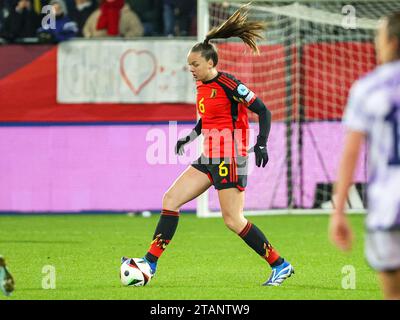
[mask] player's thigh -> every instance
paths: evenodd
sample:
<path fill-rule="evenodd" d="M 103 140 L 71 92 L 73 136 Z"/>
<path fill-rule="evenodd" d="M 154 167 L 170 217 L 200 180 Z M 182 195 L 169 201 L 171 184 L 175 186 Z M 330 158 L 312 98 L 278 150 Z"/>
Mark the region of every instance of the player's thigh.
<path fill-rule="evenodd" d="M 184 171 L 174 182 L 164 195 L 163 204 L 167 205 L 171 205 L 179 207 L 184 204 L 192 200 L 203 193 L 211 186 L 211 182 L 206 174 L 190 166 L 184 170 Z"/>
<path fill-rule="evenodd" d="M 399 269 L 395 271 L 385 272 L 380 272 L 379 275 L 382 287 L 382 290 L 384 294 L 384 298 L 387 299 L 393 300 L 394 299 L 400 300 L 400 269 Z"/>
<path fill-rule="evenodd" d="M 236 232 L 240 232 L 245 226 L 247 222 L 243 215 L 243 211 L 245 195 L 245 191 L 240 191 L 236 188 L 229 188 L 225 189 L 218 190 L 218 194 L 222 215 L 226 225 L 231 229 Z"/>

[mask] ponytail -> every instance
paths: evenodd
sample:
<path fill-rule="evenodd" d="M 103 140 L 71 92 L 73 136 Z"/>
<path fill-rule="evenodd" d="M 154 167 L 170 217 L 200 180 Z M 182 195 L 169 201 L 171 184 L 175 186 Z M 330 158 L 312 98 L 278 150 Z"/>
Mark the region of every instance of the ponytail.
<path fill-rule="evenodd" d="M 248 14 L 250 3 L 247 4 L 242 6 L 231 15 L 221 26 L 215 27 L 207 33 L 206 37 L 203 43 L 208 45 L 209 40 L 216 39 L 224 38 L 237 37 L 241 38 L 243 42 L 251 48 L 253 52 L 259 54 L 259 50 L 256 43 L 256 39 L 263 39 L 263 36 L 259 34 L 266 29 L 266 22 L 256 21 L 248 21 Z"/>
<path fill-rule="evenodd" d="M 259 54 L 259 50 L 256 43 L 256 39 L 260 39 L 264 38 L 259 34 L 266 29 L 266 23 L 259 21 L 247 21 L 250 2 L 247 4 L 242 6 L 237 10 L 221 25 L 210 30 L 207 34 L 203 42 L 198 43 L 192 47 L 191 52 L 201 52 L 201 54 L 208 62 L 211 58 L 215 67 L 218 62 L 218 55 L 215 46 L 209 40 L 216 39 L 238 37 L 242 39 L 245 44 L 249 46 L 254 53 Z"/>

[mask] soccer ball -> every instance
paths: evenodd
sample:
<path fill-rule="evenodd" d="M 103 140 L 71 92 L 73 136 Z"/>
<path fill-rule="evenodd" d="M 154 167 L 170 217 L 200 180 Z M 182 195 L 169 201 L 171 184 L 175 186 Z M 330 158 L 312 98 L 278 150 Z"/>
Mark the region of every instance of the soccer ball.
<path fill-rule="evenodd" d="M 120 277 L 121 281 L 124 286 L 143 286 L 149 283 L 151 279 L 151 270 L 149 264 L 145 260 L 137 258 L 130 258 L 122 263 L 120 270 Z"/>

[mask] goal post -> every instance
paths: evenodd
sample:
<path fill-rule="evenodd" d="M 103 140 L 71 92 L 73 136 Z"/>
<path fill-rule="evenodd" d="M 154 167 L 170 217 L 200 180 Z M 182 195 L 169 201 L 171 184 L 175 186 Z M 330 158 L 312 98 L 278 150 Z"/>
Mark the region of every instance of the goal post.
<path fill-rule="evenodd" d="M 219 69 L 233 74 L 253 90 L 264 102 L 271 111 L 273 118 L 268 144 L 269 162 L 265 168 L 255 167 L 253 154 L 249 158 L 249 172 L 244 211 L 245 215 L 300 213 L 330 213 L 332 206 L 332 191 L 344 135 L 341 120 L 351 85 L 355 80 L 375 67 L 376 59 L 373 42 L 376 28 L 381 17 L 400 8 L 399 1 L 352 1 L 350 5 L 344 1 L 262 1 L 252 0 L 248 19 L 265 21 L 267 25 L 263 40 L 259 41 L 260 55 L 256 57 L 238 38 L 233 38 L 214 41 L 219 53 Z M 203 41 L 208 30 L 222 23 L 236 10 L 247 1 L 198 0 L 198 42 Z M 367 179 L 367 153 L 363 150 L 348 200 L 349 212 L 365 212 L 366 203 L 365 186 Z M 202 217 L 220 216 L 217 193 L 211 189 L 199 197 L 197 204 L 197 216 Z M 258 124 L 254 114 L 249 113 L 251 132 L 250 136 L 254 139 L 258 132 Z"/>

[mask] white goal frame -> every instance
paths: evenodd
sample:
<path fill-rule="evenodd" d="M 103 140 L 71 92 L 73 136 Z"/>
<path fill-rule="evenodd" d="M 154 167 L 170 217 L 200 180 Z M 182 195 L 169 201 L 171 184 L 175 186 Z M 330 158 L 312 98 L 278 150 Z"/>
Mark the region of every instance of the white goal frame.
<path fill-rule="evenodd" d="M 197 0 L 197 36 L 198 42 L 202 42 L 205 38 L 206 34 L 209 30 L 210 26 L 210 20 L 208 8 L 208 3 L 220 3 L 225 2 L 222 0 Z M 262 215 L 302 214 L 327 214 L 331 213 L 332 209 L 299 209 L 287 208 L 285 209 L 261 210 L 244 211 L 244 214 L 249 216 Z M 197 198 L 197 216 L 202 218 L 217 217 L 221 217 L 221 212 L 215 211 L 210 211 L 209 206 L 209 197 L 208 190 Z M 375 29 L 378 21 L 370 19 L 358 19 L 357 24 L 366 29 Z M 317 10 L 314 9 L 314 14 L 310 14 L 310 21 L 320 22 L 324 17 L 321 18 L 318 14 Z M 364 209 L 348 209 L 347 212 L 351 214 L 363 214 L 367 211 Z M 301 3 L 316 2 L 311 0 L 298 0 L 292 4 L 294 6 L 298 5 L 301 10 Z M 296 19 L 296 15 L 300 16 L 302 14 L 294 12 L 295 13 L 285 13 L 283 14 Z M 327 15 L 331 16 L 335 19 L 342 17 L 340 14 L 326 13 Z M 252 0 L 252 7 L 257 7 L 257 2 L 266 2 L 261 0 Z M 244 0 L 230 0 L 229 3 L 239 3 L 243 4 Z M 289 2 L 284 0 L 273 0 L 272 3 Z M 356 3 L 371 2 L 368 0 L 357 0 Z M 199 143 L 199 151 L 202 152 L 202 143 Z M 322 0 L 319 2 L 333 2 L 330 0 Z M 201 137 L 200 142 L 204 138 Z"/>

